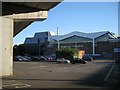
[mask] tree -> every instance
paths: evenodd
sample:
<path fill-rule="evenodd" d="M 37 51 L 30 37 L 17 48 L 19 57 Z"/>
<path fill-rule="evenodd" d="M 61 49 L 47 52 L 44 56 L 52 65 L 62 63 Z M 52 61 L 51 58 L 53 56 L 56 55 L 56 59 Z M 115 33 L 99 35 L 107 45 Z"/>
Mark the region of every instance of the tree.
<path fill-rule="evenodd" d="M 78 55 L 78 52 L 79 50 L 75 48 L 61 48 L 63 49 L 56 50 L 56 54 L 57 58 L 63 58 L 68 59 L 72 59 L 73 57 Z"/>
<path fill-rule="evenodd" d="M 24 44 L 19 44 L 21 45 L 14 45 L 13 50 L 13 54 L 14 56 L 21 55 L 25 55 L 26 53 L 26 51 L 24 47 Z"/>

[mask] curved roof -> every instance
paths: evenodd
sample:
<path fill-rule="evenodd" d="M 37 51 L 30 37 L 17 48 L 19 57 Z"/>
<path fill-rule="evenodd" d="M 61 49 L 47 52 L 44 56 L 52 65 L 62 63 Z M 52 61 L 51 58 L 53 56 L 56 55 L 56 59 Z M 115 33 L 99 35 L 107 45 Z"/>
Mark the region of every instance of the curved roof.
<path fill-rule="evenodd" d="M 68 38 L 72 36 L 76 36 L 88 38 L 92 39 L 95 38 L 99 37 L 105 34 L 110 33 L 109 31 L 105 31 L 92 33 L 86 33 L 76 31 L 69 33 L 69 34 L 57 36 L 51 36 L 52 39 L 58 40 L 62 40 Z M 115 38 L 116 38 L 114 35 L 112 36 Z"/>

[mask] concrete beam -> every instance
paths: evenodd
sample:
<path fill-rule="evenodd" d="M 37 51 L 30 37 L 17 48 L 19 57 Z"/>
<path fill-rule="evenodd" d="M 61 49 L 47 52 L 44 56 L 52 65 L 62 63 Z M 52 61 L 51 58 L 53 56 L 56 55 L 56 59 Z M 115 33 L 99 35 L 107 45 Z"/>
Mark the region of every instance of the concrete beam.
<path fill-rule="evenodd" d="M 32 1 L 24 0 L 18 0 L 13 2 L 10 0 L 7 1 L 3 0 L 2 3 L 2 16 L 7 15 L 12 15 L 13 13 L 17 14 L 24 13 L 36 12 L 41 11 L 48 11 L 54 7 L 62 1 L 63 0 L 36 0 Z"/>
<path fill-rule="evenodd" d="M 8 15 L 2 17 L 9 18 L 10 18 L 14 20 L 14 35 L 13 36 L 17 35 L 17 34 L 29 25 L 33 22 L 36 21 L 42 21 L 46 19 L 47 19 L 48 15 L 48 11 L 41 11 L 37 12 L 27 13 L 18 14 Z"/>
<path fill-rule="evenodd" d="M 41 20 L 47 19 L 48 15 L 48 11 L 39 11 L 39 12 L 25 13 L 20 14 L 16 14 L 4 16 L 2 17 L 11 18 L 15 21 L 13 22 L 17 22 L 30 21 L 34 21 L 38 20 L 43 21 Z"/>
<path fill-rule="evenodd" d="M 39 9 L 26 6 L 22 5 L 17 5 L 13 3 L 7 2 L 2 2 L 2 13 L 3 17 L 5 15 L 12 15 L 14 12 L 15 14 L 24 13 L 32 12 L 41 11 Z M 18 1 L 17 3 L 19 3 Z M 23 3 L 23 2 L 22 1 L 22 3 Z"/>

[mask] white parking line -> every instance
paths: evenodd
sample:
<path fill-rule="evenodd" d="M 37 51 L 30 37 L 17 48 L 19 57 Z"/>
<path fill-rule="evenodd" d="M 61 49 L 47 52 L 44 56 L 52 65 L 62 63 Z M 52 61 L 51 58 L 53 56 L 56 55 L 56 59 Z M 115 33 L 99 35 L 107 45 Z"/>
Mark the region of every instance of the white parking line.
<path fill-rule="evenodd" d="M 20 82 L 18 82 L 12 81 L 12 84 L 11 81 L 6 81 L 6 82 L 3 83 L 7 85 L 3 85 L 3 87 L 7 87 L 20 88 L 24 88 L 31 87 L 31 85 Z"/>
<path fill-rule="evenodd" d="M 27 88 L 32 86 L 28 84 L 21 84 L 17 86 L 14 87 L 17 88 Z"/>
<path fill-rule="evenodd" d="M 108 81 L 107 80 L 112 71 L 114 67 L 115 63 L 114 63 L 111 68 L 109 72 L 105 78 L 104 81 Z"/>
<path fill-rule="evenodd" d="M 35 66 L 30 68 L 37 68 L 41 67 L 42 68 L 47 66 Z"/>
<path fill-rule="evenodd" d="M 13 86 L 20 85 L 20 83 L 15 83 L 13 84 L 5 85 L 2 87 L 9 87 Z"/>

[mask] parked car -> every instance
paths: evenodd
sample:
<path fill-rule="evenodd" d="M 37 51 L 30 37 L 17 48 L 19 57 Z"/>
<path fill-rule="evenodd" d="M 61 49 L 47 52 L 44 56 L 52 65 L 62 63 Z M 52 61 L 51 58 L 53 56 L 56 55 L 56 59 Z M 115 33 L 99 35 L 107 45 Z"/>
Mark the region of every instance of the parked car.
<path fill-rule="evenodd" d="M 99 59 L 101 56 L 101 54 L 93 54 L 90 56 L 94 59 Z"/>
<path fill-rule="evenodd" d="M 42 61 L 47 60 L 47 58 L 43 56 L 40 56 L 40 60 Z"/>
<path fill-rule="evenodd" d="M 70 63 L 70 60 L 68 60 L 64 58 L 58 58 L 57 61 L 59 63 Z"/>
<path fill-rule="evenodd" d="M 33 56 L 32 55 L 31 60 L 37 61 L 41 59 L 37 56 Z"/>
<path fill-rule="evenodd" d="M 32 55 L 31 60 L 38 61 L 42 61 L 47 60 L 47 58 L 43 56 L 33 56 Z"/>
<path fill-rule="evenodd" d="M 29 59 L 24 56 L 16 56 L 16 60 L 19 61 L 31 61 Z"/>
<path fill-rule="evenodd" d="M 15 59 L 17 61 L 22 61 L 22 59 L 23 61 L 22 56 L 16 56 Z"/>
<path fill-rule="evenodd" d="M 53 59 L 51 56 L 46 56 L 47 60 L 49 61 Z"/>
<path fill-rule="evenodd" d="M 29 60 L 30 62 L 31 58 L 30 56 L 29 56 L 22 56 L 25 58 Z"/>
<path fill-rule="evenodd" d="M 18 61 L 17 58 L 17 56 L 14 56 L 13 59 L 14 61 Z"/>
<path fill-rule="evenodd" d="M 117 57 L 115 60 L 116 65 L 117 64 L 120 64 L 120 57 Z"/>
<path fill-rule="evenodd" d="M 83 60 L 79 58 L 75 58 L 70 61 L 72 64 L 79 63 L 86 64 L 88 62 L 85 60 Z"/>
<path fill-rule="evenodd" d="M 30 61 L 27 57 L 23 56 L 22 57 L 22 61 Z"/>
<path fill-rule="evenodd" d="M 55 60 L 57 59 L 51 56 L 46 56 L 47 61 L 46 59 L 46 61 L 51 62 L 57 61 Z"/>
<path fill-rule="evenodd" d="M 94 59 L 89 55 L 84 55 L 82 58 L 82 60 L 91 61 Z"/>

